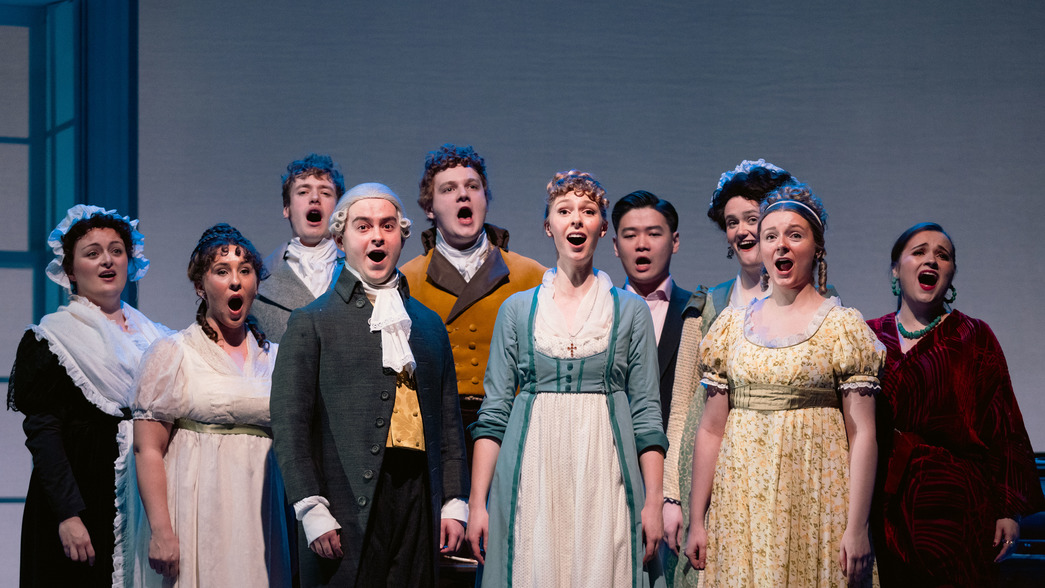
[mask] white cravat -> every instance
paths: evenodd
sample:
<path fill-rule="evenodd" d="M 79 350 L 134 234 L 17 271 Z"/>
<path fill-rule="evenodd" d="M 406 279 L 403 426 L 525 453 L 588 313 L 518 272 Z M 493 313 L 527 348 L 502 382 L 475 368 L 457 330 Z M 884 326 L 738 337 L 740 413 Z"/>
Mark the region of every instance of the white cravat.
<path fill-rule="evenodd" d="M 409 345 L 409 338 L 412 322 L 407 313 L 398 289 L 400 275 L 397 271 L 385 284 L 376 285 L 368 284 L 355 269 L 346 264 L 345 268 L 358 278 L 366 294 L 373 302 L 373 308 L 369 323 L 371 332 L 381 331 L 382 357 L 382 365 L 398 372 L 407 371 L 412 374 L 415 367 L 415 360 Z"/>
<path fill-rule="evenodd" d="M 314 246 L 310 247 L 303 245 L 297 236 L 289 242 L 285 258 L 292 270 L 308 288 L 313 295 L 317 298 L 327 290 L 331 280 L 335 263 L 338 257 L 338 249 L 332 239 L 324 239 Z"/>
<path fill-rule="evenodd" d="M 484 262 L 489 252 L 489 241 L 485 230 L 481 232 L 475 244 L 468 248 L 463 250 L 456 249 L 447 243 L 437 229 L 436 248 L 458 271 L 467 283 L 472 278 Z"/>

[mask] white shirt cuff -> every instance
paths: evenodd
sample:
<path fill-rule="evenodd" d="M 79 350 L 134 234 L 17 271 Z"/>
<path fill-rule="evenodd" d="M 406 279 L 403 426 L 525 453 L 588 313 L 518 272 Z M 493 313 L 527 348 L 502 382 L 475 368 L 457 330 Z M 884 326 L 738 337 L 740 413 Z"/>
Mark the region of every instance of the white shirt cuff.
<path fill-rule="evenodd" d="M 332 530 L 340 529 L 341 527 L 329 511 L 329 502 L 321 496 L 316 495 L 304 498 L 293 505 L 297 520 L 301 521 L 306 535 L 307 544 L 311 545 L 315 539 Z"/>
<path fill-rule="evenodd" d="M 469 509 L 467 501 L 459 498 L 451 498 L 441 507 L 441 518 L 444 519 L 450 518 L 455 519 L 467 525 Z"/>

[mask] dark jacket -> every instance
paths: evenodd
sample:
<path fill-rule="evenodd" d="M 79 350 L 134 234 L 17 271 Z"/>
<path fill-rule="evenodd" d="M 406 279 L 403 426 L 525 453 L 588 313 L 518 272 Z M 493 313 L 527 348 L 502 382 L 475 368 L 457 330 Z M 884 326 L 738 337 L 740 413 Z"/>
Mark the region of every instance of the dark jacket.
<path fill-rule="evenodd" d="M 373 310 L 356 276 L 347 271 L 340 274 L 333 289 L 292 314 L 281 342 L 273 375 L 271 409 L 274 444 L 290 504 L 318 494 L 330 501 L 330 511 L 341 526 L 341 543 L 345 558 L 339 561 L 322 559 L 308 549 L 304 533 L 299 529 L 299 547 L 302 586 L 354 584 L 386 444 L 396 390 L 396 374 L 382 366 L 381 333 L 370 332 L 368 321 Z M 466 498 L 469 491 L 468 476 L 453 360 L 445 328 L 439 316 L 409 296 L 409 288 L 400 277 L 400 293 L 412 322 L 410 344 L 416 363 L 417 393 L 423 419 L 433 524 L 431 545 L 436 549 L 442 504 L 449 498 Z"/>
<path fill-rule="evenodd" d="M 676 364 L 683 323 L 683 313 L 693 293 L 674 284 L 672 289 L 667 312 L 658 345 L 658 361 L 660 377 L 660 397 L 664 428 L 667 429 L 668 418 L 675 375 Z"/>

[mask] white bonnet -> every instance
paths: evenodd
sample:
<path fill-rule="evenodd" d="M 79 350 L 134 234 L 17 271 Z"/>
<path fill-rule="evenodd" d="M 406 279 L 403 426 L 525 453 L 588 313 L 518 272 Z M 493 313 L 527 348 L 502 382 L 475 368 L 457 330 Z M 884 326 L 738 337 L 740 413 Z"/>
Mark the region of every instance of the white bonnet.
<path fill-rule="evenodd" d="M 134 282 L 144 277 L 148 270 L 149 260 L 144 257 L 144 237 L 136 228 L 139 222 L 137 219 L 133 220 L 126 216 L 120 216 L 116 210 L 106 210 L 100 207 L 90 205 L 81 204 L 70 207 L 65 217 L 49 235 L 47 243 L 56 257 L 47 265 L 46 274 L 51 280 L 65 288 L 71 290 L 71 284 L 63 266 L 65 254 L 62 239 L 77 222 L 88 219 L 94 216 L 106 216 L 123 222 L 127 224 L 131 233 L 132 249 L 128 256 L 128 280 Z"/>

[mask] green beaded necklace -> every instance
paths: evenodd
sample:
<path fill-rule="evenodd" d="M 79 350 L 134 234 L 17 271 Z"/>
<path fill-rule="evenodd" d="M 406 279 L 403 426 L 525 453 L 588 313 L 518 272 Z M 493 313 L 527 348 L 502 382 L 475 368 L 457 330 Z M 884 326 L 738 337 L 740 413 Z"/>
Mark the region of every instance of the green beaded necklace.
<path fill-rule="evenodd" d="M 922 329 L 912 332 L 907 331 L 902 324 L 899 318 L 899 313 L 896 314 L 896 322 L 899 332 L 904 338 L 912 340 L 921 338 L 939 324 L 946 315 L 946 312 L 938 316 L 925 327 Z"/>

